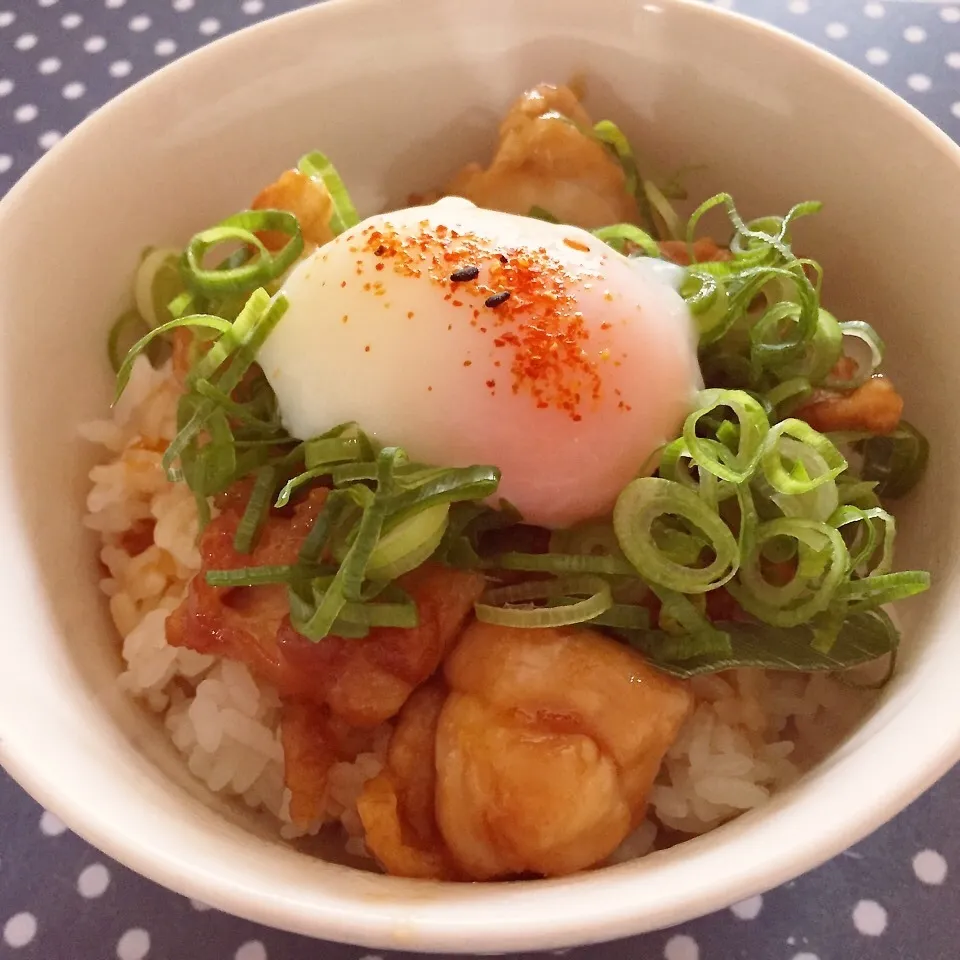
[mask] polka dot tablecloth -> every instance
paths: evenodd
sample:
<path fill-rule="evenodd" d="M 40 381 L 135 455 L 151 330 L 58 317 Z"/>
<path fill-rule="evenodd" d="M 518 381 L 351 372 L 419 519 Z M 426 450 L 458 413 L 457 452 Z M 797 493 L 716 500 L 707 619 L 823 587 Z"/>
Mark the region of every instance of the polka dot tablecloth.
<path fill-rule="evenodd" d="M 776 890 L 676 929 L 568 953 L 579 960 L 952 960 L 960 957 L 959 889 L 950 864 L 960 864 L 960 831 L 955 824 L 960 798 L 959 769 L 887 827 L 818 870 Z M 249 924 L 159 888 L 99 854 L 39 807 L 0 771 L 0 957 L 4 960 L 213 960 L 380 960 L 359 949 L 317 942 Z M 293 0 L 0 0 L 0 191 L 5 191 L 40 156 L 100 104 L 174 57 L 254 21 L 304 4 Z M 923 111 L 955 138 L 960 138 L 960 3 L 913 0 L 716 0 L 720 4 L 775 23 L 834 52 L 878 78 Z"/>

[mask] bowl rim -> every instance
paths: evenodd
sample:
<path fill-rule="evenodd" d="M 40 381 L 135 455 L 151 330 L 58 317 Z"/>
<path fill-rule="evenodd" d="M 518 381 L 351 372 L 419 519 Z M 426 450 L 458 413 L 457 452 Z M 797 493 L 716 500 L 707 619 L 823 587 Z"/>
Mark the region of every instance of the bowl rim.
<path fill-rule="evenodd" d="M 729 874 L 692 887 L 683 897 L 669 898 L 637 913 L 629 886 L 642 861 L 568 879 L 493 884 L 460 886 L 463 897 L 424 899 L 422 882 L 388 878 L 397 895 L 391 907 L 359 897 L 340 897 L 331 881 L 305 914 L 301 904 L 262 896 L 265 891 L 207 871 L 199 861 L 179 859 L 163 847 L 162 840 L 118 834 L 103 811 L 75 803 L 31 752 L 28 739 L 6 731 L 0 741 L 3 765 L 13 778 L 76 833 L 113 858 L 155 882 L 243 918 L 285 930 L 376 948 L 413 949 L 429 952 L 506 951 L 565 947 L 614 939 L 683 922 L 780 884 L 818 865 L 869 834 L 909 804 L 960 759 L 960 730 L 916 745 L 907 758 L 908 767 L 891 790 L 867 794 L 856 807 L 841 810 L 812 837 L 797 837 L 777 852 L 762 870 L 747 872 L 732 865 Z M 137 82 L 96 110 L 26 172 L 0 202 L 0 226 L 58 161 L 66 147 L 99 137 L 117 112 L 127 109 L 191 65 L 215 61 L 250 44 L 279 38 L 309 21 L 331 22 L 376 8 L 392 0 L 325 0 L 242 28 L 176 60 Z M 926 117 L 879 82 L 834 55 L 782 29 L 696 0 L 656 0 L 655 6 L 680 9 L 742 33 L 756 35 L 844 84 L 854 86 L 909 123 L 918 137 L 954 164 L 960 176 L 960 147 Z M 790 798 L 782 794 L 768 804 L 788 819 Z M 737 824 L 762 826 L 768 820 L 747 813 Z M 407 911 L 414 918 L 415 930 L 398 934 Z M 502 909 L 507 896 L 513 904 L 522 898 L 529 910 Z M 577 888 L 585 884 L 591 888 L 591 897 L 577 897 Z M 544 930 L 544 917 L 550 917 L 550 930 Z"/>

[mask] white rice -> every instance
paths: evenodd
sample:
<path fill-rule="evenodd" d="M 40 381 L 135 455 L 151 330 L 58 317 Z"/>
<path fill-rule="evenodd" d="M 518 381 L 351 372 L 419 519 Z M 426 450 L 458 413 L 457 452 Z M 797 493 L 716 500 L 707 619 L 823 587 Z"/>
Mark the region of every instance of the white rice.
<path fill-rule="evenodd" d="M 185 485 L 169 483 L 161 466 L 162 452 L 176 433 L 175 410 L 179 388 L 168 365 L 155 371 L 143 356 L 136 361 L 128 387 L 109 420 L 84 425 L 82 436 L 106 448 L 108 462 L 91 470 L 92 489 L 88 495 L 86 525 L 101 535 L 100 559 L 110 574 L 99 582 L 120 636 L 125 669 L 119 679 L 121 687 L 157 714 L 190 769 L 211 791 L 239 798 L 252 808 L 262 810 L 279 819 L 283 837 L 317 832 L 325 823 L 340 821 L 348 832 L 347 851 L 361 856 L 365 852 L 355 803 L 365 781 L 380 772 L 387 737 L 376 735 L 373 752 L 360 754 L 353 763 L 336 763 L 329 776 L 325 816 L 304 830 L 291 823 L 288 792 L 284 785 L 279 696 L 272 687 L 256 682 L 243 664 L 166 644 L 165 619 L 180 603 L 201 562 L 196 544 L 198 528 L 195 501 Z M 124 547 L 123 536 L 141 520 L 154 519 L 153 545 L 134 557 Z"/>
<path fill-rule="evenodd" d="M 100 583 L 121 638 L 125 668 L 118 683 L 158 715 L 192 773 L 215 792 L 230 795 L 279 819 L 282 836 L 293 837 L 304 832 L 290 822 L 279 727 L 280 702 L 275 690 L 254 680 L 244 665 L 166 644 L 165 619 L 180 604 L 190 579 L 199 568 L 196 505 L 186 486 L 167 482 L 161 464 L 162 451 L 176 433 L 175 410 L 179 387 L 168 364 L 155 371 L 143 356 L 136 361 L 128 387 L 110 419 L 85 425 L 82 435 L 105 448 L 106 462 L 92 470 L 86 525 L 101 534 L 101 559 L 109 574 Z M 700 834 L 763 802 L 775 791 L 786 786 L 837 743 L 862 714 L 869 699 L 825 676 L 742 670 L 692 680 L 697 707 L 670 750 L 650 797 L 650 818 L 616 851 L 614 861 L 640 856 L 658 844 L 658 832 Z M 371 752 L 333 767 L 328 782 L 325 815 L 306 832 L 315 833 L 323 824 L 340 822 L 347 832 L 347 853 L 365 854 L 356 801 L 364 783 L 380 771 L 390 728 L 379 732 Z M 135 557 L 126 550 L 121 538 L 140 521 L 154 519 L 153 544 Z"/>

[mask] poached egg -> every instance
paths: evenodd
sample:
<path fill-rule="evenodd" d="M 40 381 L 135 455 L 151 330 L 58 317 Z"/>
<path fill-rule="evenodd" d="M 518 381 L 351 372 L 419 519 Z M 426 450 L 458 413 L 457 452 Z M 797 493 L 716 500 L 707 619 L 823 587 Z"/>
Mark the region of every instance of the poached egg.
<path fill-rule="evenodd" d="M 503 473 L 498 496 L 508 499 L 529 523 L 555 528 L 609 513 L 621 489 L 645 467 L 652 470 L 658 448 L 676 434 L 700 384 L 694 327 L 686 304 L 675 288 L 678 268 L 647 258 L 627 258 L 582 229 L 479 208 L 464 199 L 446 198 L 436 203 L 371 217 L 316 250 L 290 273 L 282 289 L 290 308 L 260 350 L 258 359 L 277 397 L 284 426 L 295 438 L 308 439 L 346 421 L 356 421 L 378 444 L 402 446 L 412 460 L 440 466 L 496 465 Z"/>

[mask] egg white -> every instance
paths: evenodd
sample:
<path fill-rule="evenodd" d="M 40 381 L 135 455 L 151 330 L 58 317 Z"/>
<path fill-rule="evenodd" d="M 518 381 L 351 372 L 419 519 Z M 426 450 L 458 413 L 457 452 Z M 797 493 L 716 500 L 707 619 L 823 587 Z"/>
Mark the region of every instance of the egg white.
<path fill-rule="evenodd" d="M 666 440 L 674 436 L 699 384 L 695 334 L 687 307 L 675 288 L 681 273 L 655 260 L 625 258 L 583 230 L 475 207 L 465 199 L 447 198 L 433 205 L 406 209 L 368 219 L 312 254 L 291 273 L 282 289 L 290 308 L 260 351 L 259 360 L 278 398 L 283 423 L 292 435 L 305 440 L 345 421 L 357 421 L 377 442 L 402 446 L 412 459 L 438 465 L 494 464 L 503 471 L 499 494 L 517 507 L 529 522 L 556 528 L 609 512 L 617 494 Z M 498 332 L 538 320 L 533 312 L 496 327 L 505 315 L 486 305 L 490 287 L 483 284 L 499 252 L 528 251 L 558 266 L 589 334 L 577 347 L 600 379 L 598 396 L 585 389 L 573 416 L 553 403 L 544 408 L 533 386 L 510 371 L 517 352 L 495 343 Z M 364 242 L 374 229 L 405 238 L 444 228 L 452 235 L 471 235 L 490 255 L 475 285 L 402 273 Z M 463 264 L 453 260 L 451 274 Z"/>

